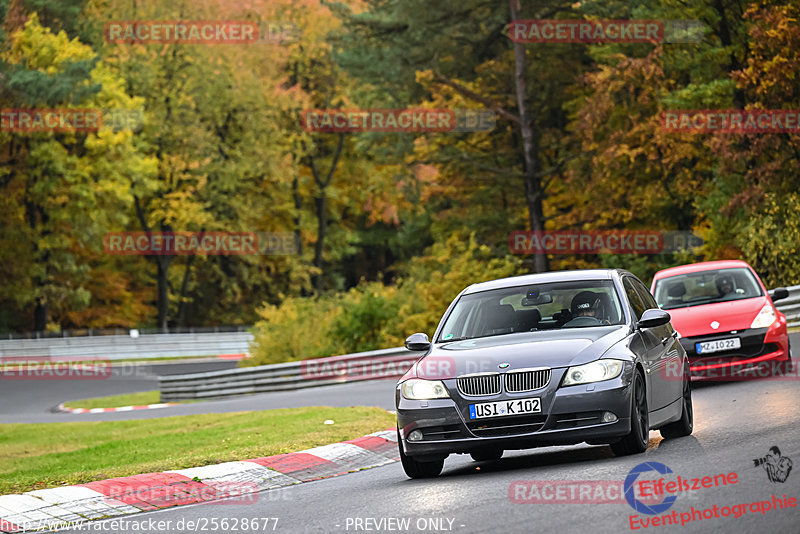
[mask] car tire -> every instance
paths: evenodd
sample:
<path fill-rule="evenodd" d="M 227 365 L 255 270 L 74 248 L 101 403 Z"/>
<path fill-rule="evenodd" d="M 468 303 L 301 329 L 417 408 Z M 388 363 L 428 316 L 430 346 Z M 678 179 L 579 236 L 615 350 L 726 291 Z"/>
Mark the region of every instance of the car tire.
<path fill-rule="evenodd" d="M 693 428 L 693 410 L 691 392 L 691 382 L 688 365 L 685 369 L 682 397 L 682 414 L 680 419 L 659 429 L 663 438 L 670 439 L 691 435 Z"/>
<path fill-rule="evenodd" d="M 504 454 L 504 449 L 486 449 L 484 450 L 473 451 L 470 455 L 474 461 L 478 462 L 493 461 L 499 460 Z"/>
<path fill-rule="evenodd" d="M 632 381 L 631 402 L 631 412 L 630 414 L 631 426 L 630 432 L 620 440 L 611 444 L 611 448 L 615 455 L 622 456 L 645 452 L 649 442 L 649 413 L 647 403 L 644 379 L 640 371 L 637 370 Z"/>
<path fill-rule="evenodd" d="M 416 460 L 412 457 L 406 455 L 403 450 L 402 440 L 398 432 L 398 447 L 402 466 L 407 476 L 412 479 L 423 478 L 430 478 L 438 476 L 443 469 L 444 459 L 433 461 L 420 461 Z"/>

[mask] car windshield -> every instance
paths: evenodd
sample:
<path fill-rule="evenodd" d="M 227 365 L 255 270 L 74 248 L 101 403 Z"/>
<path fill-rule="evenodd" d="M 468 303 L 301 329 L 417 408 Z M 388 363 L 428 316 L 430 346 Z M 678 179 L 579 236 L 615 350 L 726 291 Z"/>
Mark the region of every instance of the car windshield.
<path fill-rule="evenodd" d="M 662 309 L 671 309 L 758 297 L 764 295 L 751 271 L 746 268 L 727 268 L 729 269 L 710 270 L 674 276 L 657 280 L 654 293 L 657 302 Z"/>
<path fill-rule="evenodd" d="M 624 324 L 625 319 L 613 282 L 609 280 L 595 281 L 576 281 L 529 285 L 486 291 L 462 296 L 447 318 L 438 340 L 444 342 L 531 331 Z"/>

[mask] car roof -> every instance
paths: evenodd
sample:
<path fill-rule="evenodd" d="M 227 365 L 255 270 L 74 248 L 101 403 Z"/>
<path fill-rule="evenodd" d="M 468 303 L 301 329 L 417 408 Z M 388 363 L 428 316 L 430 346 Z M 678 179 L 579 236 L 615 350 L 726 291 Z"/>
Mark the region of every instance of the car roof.
<path fill-rule="evenodd" d="M 623 271 L 616 269 L 588 269 L 586 270 L 579 270 L 559 271 L 525 275 L 505 278 L 478 283 L 471 285 L 464 290 L 462 294 L 470 294 L 490 290 L 514 287 L 537 283 L 545 283 L 569 281 L 582 280 L 612 280 L 614 273 L 620 274 L 627 271 Z"/>
<path fill-rule="evenodd" d="M 654 281 L 660 279 L 683 274 L 712 270 L 728 268 L 742 268 L 740 267 L 750 268 L 749 264 L 740 260 L 721 260 L 717 261 L 702 262 L 673 267 L 659 271 L 654 275 Z"/>

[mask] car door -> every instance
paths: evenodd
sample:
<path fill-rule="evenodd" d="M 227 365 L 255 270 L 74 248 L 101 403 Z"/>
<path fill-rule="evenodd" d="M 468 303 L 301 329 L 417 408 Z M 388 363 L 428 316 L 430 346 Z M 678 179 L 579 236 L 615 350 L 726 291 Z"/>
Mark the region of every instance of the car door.
<path fill-rule="evenodd" d="M 683 382 L 681 378 L 683 374 L 683 360 L 678 339 L 678 333 L 672 326 L 672 322 L 651 330 L 658 336 L 661 347 L 659 374 L 664 381 L 664 390 L 666 394 L 665 402 L 668 404 L 680 398 L 683 394 Z M 634 284 L 641 293 L 647 308 L 659 308 L 658 304 L 652 294 L 642 282 L 634 279 Z"/>
<path fill-rule="evenodd" d="M 647 329 L 641 330 L 637 329 L 636 333 L 642 341 L 643 353 L 639 355 L 643 358 L 646 372 L 648 406 L 651 411 L 658 408 L 658 393 L 662 385 L 658 381 L 657 373 L 654 372 L 660 351 L 656 344 L 655 336 L 647 333 Z M 624 276 L 622 280 L 624 290 L 631 309 L 634 323 L 638 322 L 644 312 L 647 308 L 639 293 L 633 284 L 634 277 L 630 276 Z"/>
<path fill-rule="evenodd" d="M 680 376 L 681 363 L 680 354 L 677 346 L 678 342 L 676 332 L 670 323 L 658 327 L 647 329 L 645 335 L 652 336 L 652 343 L 655 348 L 654 353 L 654 367 L 650 375 L 657 374 L 660 388 L 655 396 L 657 407 L 664 407 L 680 398 L 682 393 L 682 383 Z M 641 297 L 646 309 L 658 309 L 659 307 L 649 290 L 637 279 L 633 277 L 632 282 Z"/>

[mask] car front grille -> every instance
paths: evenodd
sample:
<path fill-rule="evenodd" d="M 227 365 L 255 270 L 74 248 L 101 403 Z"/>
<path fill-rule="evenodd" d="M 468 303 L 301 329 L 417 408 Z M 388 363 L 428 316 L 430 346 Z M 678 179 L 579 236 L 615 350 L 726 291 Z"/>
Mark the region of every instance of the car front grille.
<path fill-rule="evenodd" d="M 475 435 L 479 437 L 494 437 L 509 436 L 533 433 L 538 431 L 544 426 L 547 416 L 545 415 L 524 415 L 526 416 L 508 417 L 491 420 L 474 421 L 467 424 L 468 429 Z"/>
<path fill-rule="evenodd" d="M 472 396 L 486 396 L 500 393 L 500 386 L 501 382 L 499 373 L 487 373 L 489 374 L 472 375 L 468 375 L 457 378 L 457 385 L 460 392 L 465 395 Z"/>
<path fill-rule="evenodd" d="M 442 425 L 444 426 L 426 427 L 421 429 L 424 440 L 435 440 L 458 439 L 462 438 L 463 436 L 461 429 L 459 425 Z"/>
<path fill-rule="evenodd" d="M 766 328 L 761 329 L 752 329 L 739 331 L 735 334 L 728 332 L 722 332 L 706 335 L 690 337 L 681 337 L 680 342 L 686 351 L 691 360 L 699 364 L 706 365 L 708 361 L 712 361 L 736 358 L 753 358 L 770 352 L 765 345 Z M 731 337 L 739 337 L 741 341 L 741 348 L 730 350 L 698 355 L 696 351 L 696 344 L 701 342 L 712 341 Z"/>
<path fill-rule="evenodd" d="M 558 429 L 574 428 L 578 427 L 598 424 L 602 424 L 602 412 L 598 411 L 593 412 L 585 412 L 561 414 L 556 417 L 555 424 L 555 428 Z"/>
<path fill-rule="evenodd" d="M 547 386 L 550 380 L 550 369 L 532 369 L 526 370 L 511 371 L 505 374 L 505 390 L 512 393 L 533 391 Z"/>

